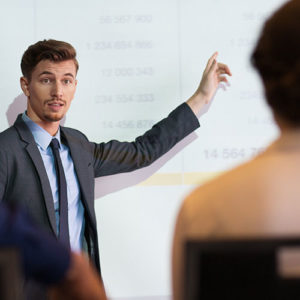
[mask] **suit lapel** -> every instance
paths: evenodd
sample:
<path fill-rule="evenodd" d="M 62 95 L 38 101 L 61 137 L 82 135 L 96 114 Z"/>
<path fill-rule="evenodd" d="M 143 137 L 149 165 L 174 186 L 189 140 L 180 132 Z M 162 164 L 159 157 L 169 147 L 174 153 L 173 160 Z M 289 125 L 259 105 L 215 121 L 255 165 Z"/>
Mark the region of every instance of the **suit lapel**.
<path fill-rule="evenodd" d="M 19 115 L 14 125 L 24 143 L 24 147 L 27 152 L 32 160 L 39 177 L 45 202 L 46 207 L 52 230 L 57 235 L 55 212 L 54 207 L 54 202 L 48 177 L 45 168 L 43 161 L 34 139 L 30 131 L 27 126 L 23 121 L 21 115 Z M 37 201 L 42 201 L 42 199 L 37 199 Z"/>
<path fill-rule="evenodd" d="M 67 128 L 61 127 L 61 131 L 63 138 L 65 138 L 70 151 L 71 156 L 73 161 L 76 173 L 79 183 L 81 191 L 82 200 L 89 215 L 94 211 L 93 206 L 93 198 L 94 196 L 93 191 L 93 187 L 92 183 L 94 178 L 91 178 L 91 174 L 89 172 L 89 167 L 91 167 L 91 162 L 80 140 L 72 135 L 68 133 Z M 94 216 L 92 216 L 92 220 L 94 220 Z"/>

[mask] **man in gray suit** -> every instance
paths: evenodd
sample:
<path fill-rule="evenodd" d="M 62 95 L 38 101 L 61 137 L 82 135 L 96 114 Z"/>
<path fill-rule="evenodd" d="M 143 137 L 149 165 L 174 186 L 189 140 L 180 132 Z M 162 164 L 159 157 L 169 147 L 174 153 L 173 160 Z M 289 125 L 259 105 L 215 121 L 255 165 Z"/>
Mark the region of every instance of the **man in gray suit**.
<path fill-rule="evenodd" d="M 226 75 L 231 75 L 227 66 L 216 62 L 217 52 L 209 59 L 200 84 L 194 95 L 151 129 L 131 143 L 114 141 L 98 144 L 88 141 L 84 134 L 77 130 L 60 126 L 60 121 L 65 115 L 69 108 L 75 93 L 77 84 L 76 76 L 78 68 L 75 49 L 69 43 L 53 40 L 44 40 L 30 46 L 25 52 L 22 58 L 21 67 L 23 75 L 20 80 L 22 90 L 27 97 L 27 109 L 23 114 L 19 115 L 14 125 L 0 134 L 0 199 L 23 206 L 30 214 L 38 225 L 60 238 L 61 233 L 60 224 L 66 221 L 61 217 L 60 206 L 60 186 L 54 154 L 51 145 L 54 138 L 58 141 L 59 154 L 62 162 L 65 180 L 67 184 L 67 213 L 68 241 L 72 250 L 77 251 L 86 250 L 100 273 L 100 268 L 96 221 L 94 207 L 94 178 L 106 175 L 132 171 L 150 164 L 170 149 L 178 142 L 199 126 L 196 116 L 205 105 L 209 104 L 220 82 L 227 82 Z"/>

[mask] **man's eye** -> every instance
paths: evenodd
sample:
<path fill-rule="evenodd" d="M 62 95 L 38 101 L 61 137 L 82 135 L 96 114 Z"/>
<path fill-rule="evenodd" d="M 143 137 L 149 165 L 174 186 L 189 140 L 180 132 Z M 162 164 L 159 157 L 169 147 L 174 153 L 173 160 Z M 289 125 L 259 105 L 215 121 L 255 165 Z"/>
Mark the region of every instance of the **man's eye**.
<path fill-rule="evenodd" d="M 43 83 L 47 84 L 50 83 L 50 79 L 48 78 L 43 78 L 42 80 L 42 84 Z"/>
<path fill-rule="evenodd" d="M 63 82 L 65 85 L 68 85 L 72 83 L 72 81 L 68 79 L 64 79 Z"/>

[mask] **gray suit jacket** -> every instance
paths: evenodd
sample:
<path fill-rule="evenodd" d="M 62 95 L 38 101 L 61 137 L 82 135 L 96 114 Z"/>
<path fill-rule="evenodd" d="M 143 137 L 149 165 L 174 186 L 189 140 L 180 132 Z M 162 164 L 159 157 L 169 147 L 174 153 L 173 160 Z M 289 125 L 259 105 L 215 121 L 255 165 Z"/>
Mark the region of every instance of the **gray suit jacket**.
<path fill-rule="evenodd" d="M 148 131 L 133 142 L 120 142 L 115 140 L 105 143 L 96 144 L 88 141 L 85 135 L 74 129 L 61 127 L 62 142 L 68 145 L 73 160 L 81 191 L 81 197 L 85 210 L 85 236 L 89 254 L 100 273 L 100 268 L 96 220 L 94 206 L 94 178 L 106 175 L 132 171 L 150 164 L 170 149 L 179 141 L 194 130 L 199 127 L 199 122 L 189 107 L 184 103 L 178 107 L 166 118 L 155 125 Z M 26 209 L 39 226 L 56 235 L 56 225 L 53 199 L 47 174 L 40 154 L 30 130 L 19 115 L 14 125 L 0 134 L 0 200 L 18 204 Z"/>

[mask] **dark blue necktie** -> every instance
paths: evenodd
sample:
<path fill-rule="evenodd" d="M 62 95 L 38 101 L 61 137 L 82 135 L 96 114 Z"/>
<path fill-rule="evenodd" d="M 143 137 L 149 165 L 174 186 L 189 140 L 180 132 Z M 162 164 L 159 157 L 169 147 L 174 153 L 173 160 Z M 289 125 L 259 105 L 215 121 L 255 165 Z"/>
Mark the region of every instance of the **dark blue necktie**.
<path fill-rule="evenodd" d="M 59 141 L 55 138 L 51 141 L 50 145 L 52 149 L 54 155 L 55 165 L 58 183 L 59 195 L 59 239 L 66 247 L 70 248 L 69 232 L 68 221 L 68 207 L 67 188 L 66 179 L 59 152 Z"/>

